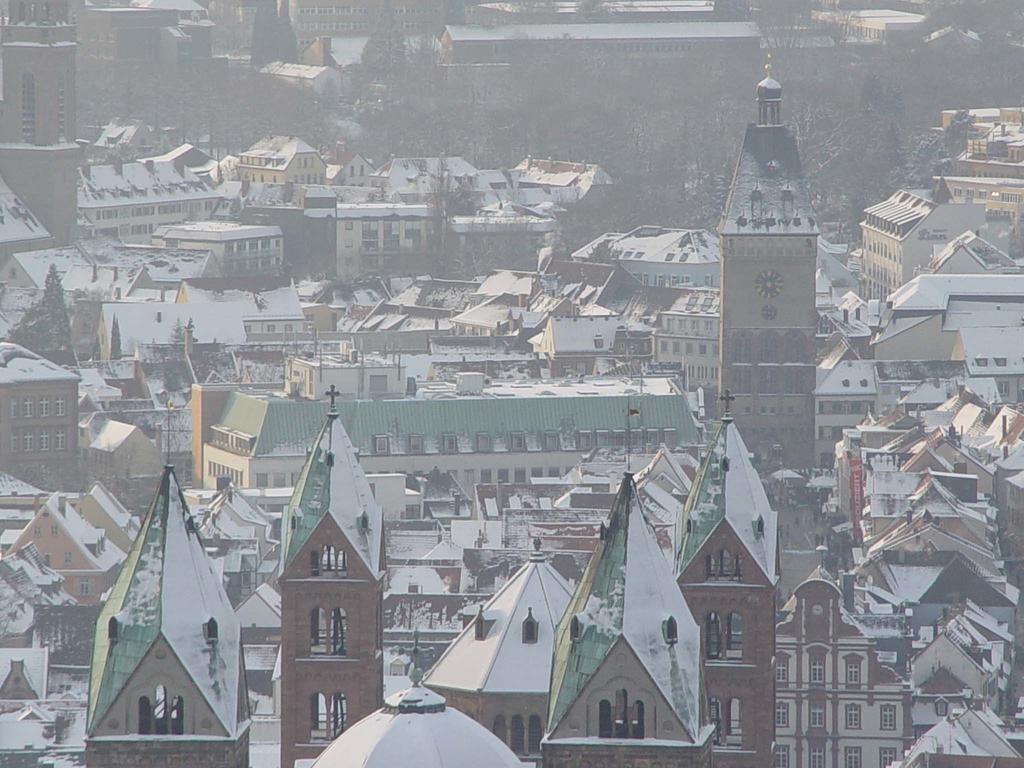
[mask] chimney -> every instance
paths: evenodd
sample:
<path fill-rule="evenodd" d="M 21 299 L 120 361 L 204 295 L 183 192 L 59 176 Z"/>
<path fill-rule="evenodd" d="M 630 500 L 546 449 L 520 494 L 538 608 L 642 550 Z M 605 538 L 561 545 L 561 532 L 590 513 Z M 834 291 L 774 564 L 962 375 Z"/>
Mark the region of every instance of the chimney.
<path fill-rule="evenodd" d="M 319 39 L 321 51 L 321 57 L 320 66 L 332 66 L 333 64 L 331 38 L 327 36 L 321 36 Z"/>
<path fill-rule="evenodd" d="M 849 310 L 848 308 L 844 308 L 843 313 L 843 322 L 848 324 L 849 320 Z"/>
<path fill-rule="evenodd" d="M 1008 416 L 1004 413 L 1001 418 L 1001 439 L 1005 441 L 1008 431 Z"/>
<path fill-rule="evenodd" d="M 113 266 L 113 281 L 117 283 L 119 271 L 117 266 Z"/>
<path fill-rule="evenodd" d="M 123 176 L 123 163 L 120 159 L 113 161 L 113 166 L 115 173 L 119 176 Z"/>
<path fill-rule="evenodd" d="M 92 273 L 91 282 L 95 283 L 98 278 L 98 268 L 95 262 L 92 266 Z"/>
<path fill-rule="evenodd" d="M 155 162 L 151 159 L 145 160 L 145 165 L 146 169 L 149 173 L 153 173 L 155 169 Z"/>
<path fill-rule="evenodd" d="M 913 510 L 909 508 L 905 511 L 905 520 L 908 525 L 912 523 L 913 517 Z"/>
<path fill-rule="evenodd" d="M 191 356 L 194 342 L 194 325 L 192 320 L 190 319 L 184 330 L 184 344 L 186 356 Z"/>

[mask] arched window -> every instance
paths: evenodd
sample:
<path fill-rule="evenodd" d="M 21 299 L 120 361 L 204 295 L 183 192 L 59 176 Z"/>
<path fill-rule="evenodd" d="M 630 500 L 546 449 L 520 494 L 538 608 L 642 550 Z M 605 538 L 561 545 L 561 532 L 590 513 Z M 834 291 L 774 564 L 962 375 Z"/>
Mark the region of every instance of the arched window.
<path fill-rule="evenodd" d="M 112 645 L 117 643 L 119 639 L 119 623 L 116 617 L 111 616 L 108 622 L 108 639 L 110 644 Z"/>
<path fill-rule="evenodd" d="M 492 728 L 492 733 L 503 742 L 507 744 L 507 729 L 505 717 L 502 715 L 496 715 L 493 721 Z"/>
<path fill-rule="evenodd" d="M 170 731 L 172 735 L 184 735 L 184 722 L 185 710 L 183 697 L 179 695 L 174 697 L 171 704 L 170 711 Z"/>
<path fill-rule="evenodd" d="M 149 698 L 145 696 L 141 696 L 138 702 L 138 734 L 151 734 L 153 725 L 152 720 L 152 706 Z"/>
<path fill-rule="evenodd" d="M 610 700 L 604 699 L 599 702 L 599 715 L 598 736 L 601 738 L 611 738 L 613 733 L 612 720 L 612 706 Z"/>
<path fill-rule="evenodd" d="M 338 692 L 333 694 L 330 708 L 331 738 L 336 737 L 345 731 L 347 720 L 347 697 L 342 693 Z"/>
<path fill-rule="evenodd" d="M 329 737 L 328 728 L 328 710 L 326 696 L 322 693 L 313 693 L 310 698 L 310 737 L 311 741 L 325 740 Z"/>
<path fill-rule="evenodd" d="M 543 735 L 543 727 L 541 717 L 535 714 L 529 716 L 528 725 L 528 735 L 527 748 L 528 754 L 540 754 L 540 745 Z"/>
<path fill-rule="evenodd" d="M 18 13 L 17 20 L 20 24 L 26 21 L 26 3 L 21 1 L 18 5 Z"/>
<path fill-rule="evenodd" d="M 328 628 L 326 612 L 322 609 L 318 608 L 313 608 L 310 614 L 310 654 L 322 654 L 327 653 L 327 638 Z"/>
<path fill-rule="evenodd" d="M 731 577 L 733 573 L 733 555 L 726 549 L 722 549 L 720 552 L 720 560 L 721 564 L 720 569 L 721 576 L 726 577 Z"/>
<path fill-rule="evenodd" d="M 709 722 L 715 727 L 714 738 L 714 744 L 721 745 L 722 728 L 721 715 L 722 717 L 721 703 L 720 699 L 712 696 L 709 700 Z"/>
<path fill-rule="evenodd" d="M 528 615 L 524 620 L 522 626 L 522 639 L 523 643 L 530 644 L 536 643 L 538 639 L 538 623 L 532 613 L 532 607 L 528 607 Z"/>
<path fill-rule="evenodd" d="M 705 624 L 705 646 L 706 658 L 711 659 L 716 659 L 720 657 L 721 651 L 721 633 L 720 620 L 718 614 L 713 611 L 707 614 Z"/>
<path fill-rule="evenodd" d="M 219 633 L 218 623 L 215 618 L 211 617 L 203 626 L 204 636 L 208 642 L 214 642 L 218 639 Z"/>
<path fill-rule="evenodd" d="M 332 545 L 328 544 L 322 548 L 321 561 L 321 568 L 323 572 L 330 573 L 337 570 L 337 557 L 335 548 Z"/>
<path fill-rule="evenodd" d="M 309 553 L 310 557 L 310 576 L 316 577 L 320 575 L 320 558 L 317 551 L 314 550 Z"/>
<path fill-rule="evenodd" d="M 644 703 L 639 699 L 634 702 L 631 733 L 631 737 L 635 739 L 643 739 L 645 736 L 645 710 Z"/>
<path fill-rule="evenodd" d="M 728 707 L 726 729 L 726 743 L 731 746 L 742 746 L 742 723 L 741 702 L 739 698 L 731 698 L 728 703 Z"/>
<path fill-rule="evenodd" d="M 570 642 L 576 643 L 580 639 L 581 627 L 578 617 L 574 615 L 571 619 L 570 624 Z"/>
<path fill-rule="evenodd" d="M 168 732 L 168 704 L 166 688 L 162 685 L 158 685 L 155 690 L 153 713 L 154 728 L 153 732 L 159 735 L 166 735 Z"/>
<path fill-rule="evenodd" d="M 515 715 L 511 717 L 510 728 L 510 734 L 509 747 L 515 754 L 520 755 L 525 754 L 525 730 L 523 718 L 519 715 Z"/>
<path fill-rule="evenodd" d="M 615 720 L 614 724 L 615 738 L 629 738 L 629 712 L 628 695 L 626 689 L 621 689 L 616 692 L 615 701 Z"/>
<path fill-rule="evenodd" d="M 331 618 L 330 647 L 330 653 L 333 655 L 338 655 L 342 656 L 346 655 L 346 646 L 347 618 L 344 610 L 337 608 L 333 608 Z"/>
<path fill-rule="evenodd" d="M 728 616 L 727 623 L 727 648 L 730 656 L 734 655 L 738 656 L 742 656 L 743 632 L 742 619 L 741 615 L 735 612 L 731 612 Z"/>
<path fill-rule="evenodd" d="M 706 576 L 709 578 L 713 578 L 719 576 L 719 561 L 710 553 L 706 555 Z"/>
<path fill-rule="evenodd" d="M 778 335 L 771 331 L 760 333 L 759 346 L 759 361 L 765 363 L 774 363 L 778 362 Z"/>

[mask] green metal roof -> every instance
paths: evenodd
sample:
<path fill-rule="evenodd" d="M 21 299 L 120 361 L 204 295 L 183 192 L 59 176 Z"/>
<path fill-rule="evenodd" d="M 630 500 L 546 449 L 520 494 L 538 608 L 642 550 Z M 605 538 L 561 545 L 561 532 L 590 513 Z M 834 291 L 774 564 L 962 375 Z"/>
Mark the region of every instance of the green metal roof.
<path fill-rule="evenodd" d="M 166 470 L 140 531 L 120 571 L 112 590 L 97 619 L 93 648 L 89 696 L 88 732 L 92 732 L 160 633 L 161 584 L 146 590 L 139 589 L 142 574 L 152 573 L 152 567 L 163 560 L 163 545 L 170 472 Z M 138 620 L 130 623 L 119 622 L 120 636 L 115 645 L 109 642 L 108 623 L 124 609 L 129 591 L 134 593 L 135 615 Z"/>
<path fill-rule="evenodd" d="M 366 449 L 375 435 L 407 436 L 412 435 L 439 436 L 444 433 L 471 435 L 484 431 L 498 436 L 512 431 L 535 432 L 558 430 L 569 434 L 581 429 L 613 429 L 625 424 L 627 406 L 640 409 L 640 415 L 632 420 L 630 427 L 654 426 L 675 428 L 678 442 L 691 445 L 698 440 L 698 430 L 685 395 L 632 394 L 570 397 L 411 399 L 360 401 L 338 401 L 337 407 L 342 423 L 354 445 Z M 253 455 L 270 455 L 276 453 L 304 453 L 322 425 L 328 407 L 323 401 L 299 401 L 273 397 L 264 398 L 233 392 L 220 421 L 221 425 L 256 437 Z"/>
<path fill-rule="evenodd" d="M 595 672 L 622 630 L 621 621 L 624 610 L 627 539 L 629 530 L 630 496 L 637 492 L 631 477 L 627 476 L 621 485 L 613 505 L 605 534 L 595 550 L 556 630 L 548 721 L 548 731 L 553 730 L 568 708 Z M 608 615 L 619 622 L 612 632 L 605 631 L 597 623 L 587 623 L 582 626 L 579 638 L 574 644 L 570 636 L 570 625 L 573 617 L 584 612 L 593 596 L 606 602 Z"/>
<path fill-rule="evenodd" d="M 305 543 L 320 521 L 328 512 L 330 505 L 330 476 L 328 467 L 321 454 L 322 450 L 320 446 L 324 432 L 331 424 L 325 421 L 315 446 L 303 466 L 291 499 L 285 509 L 282 524 L 283 548 L 285 555 L 282 561 L 282 570 L 290 562 Z"/>
<path fill-rule="evenodd" d="M 720 445 L 725 439 L 724 425 L 720 422 L 710 437 L 706 456 L 677 521 L 676 536 L 677 547 L 675 568 L 677 573 L 682 572 L 691 561 L 712 531 L 725 516 L 724 477 L 722 462 L 725 447 Z"/>

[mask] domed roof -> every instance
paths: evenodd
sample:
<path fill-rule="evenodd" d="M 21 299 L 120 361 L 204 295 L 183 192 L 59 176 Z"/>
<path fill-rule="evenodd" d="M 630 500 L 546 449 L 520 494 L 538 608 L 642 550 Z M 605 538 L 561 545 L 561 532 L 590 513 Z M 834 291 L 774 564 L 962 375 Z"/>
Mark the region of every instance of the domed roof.
<path fill-rule="evenodd" d="M 757 84 L 756 91 L 758 99 L 781 99 L 782 95 L 782 87 L 780 83 L 769 75 Z"/>
<path fill-rule="evenodd" d="M 384 707 L 356 723 L 337 738 L 313 764 L 313 768 L 394 768 L 398 766 L 415 766 L 419 768 L 522 768 L 522 764 L 506 745 L 484 727 L 457 710 L 448 708 L 443 697 L 417 684 L 388 698 Z"/>

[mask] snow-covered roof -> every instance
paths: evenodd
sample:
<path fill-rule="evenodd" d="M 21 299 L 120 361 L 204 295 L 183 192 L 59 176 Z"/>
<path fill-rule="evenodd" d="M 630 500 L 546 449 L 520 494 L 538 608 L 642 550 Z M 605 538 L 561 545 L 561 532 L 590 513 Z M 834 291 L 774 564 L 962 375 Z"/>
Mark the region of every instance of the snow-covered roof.
<path fill-rule="evenodd" d="M 239 624 L 221 581 L 199 538 L 172 468 L 167 467 L 162 476 L 156 496 L 144 520 L 142 528 L 98 618 L 91 671 L 88 730 L 90 737 L 103 737 L 105 716 L 154 644 L 162 638 L 172 650 L 184 674 L 188 674 L 217 719 L 225 737 L 236 738 L 248 725 Z M 204 626 L 211 619 L 216 621 L 216 641 L 209 641 Z M 108 634 L 112 621 L 118 626 L 118 637 L 113 641 Z"/>
<path fill-rule="evenodd" d="M 918 759 L 927 754 L 950 756 L 971 756 L 983 758 L 990 762 L 993 758 L 1020 758 L 1019 754 L 1006 738 L 1005 727 L 999 717 L 989 709 L 968 709 L 941 719 L 916 742 L 903 759 L 903 765 L 914 765 Z"/>
<path fill-rule="evenodd" d="M 268 64 L 260 69 L 260 73 L 268 75 L 290 79 L 307 80 L 311 81 L 333 72 L 332 67 L 311 65 L 288 62 L 276 61 Z"/>
<path fill-rule="evenodd" d="M 0 497 L 17 496 L 34 496 L 42 494 L 44 492 L 36 487 L 9 474 L 0 472 Z"/>
<path fill-rule="evenodd" d="M 626 330 L 626 324 L 619 315 L 603 316 L 551 316 L 540 335 L 533 340 L 535 350 L 549 345 L 553 354 L 587 354 L 594 355 L 607 354 L 615 342 L 617 333 L 620 329 Z"/>
<path fill-rule="evenodd" d="M 0 385 L 23 384 L 35 382 L 78 381 L 77 375 L 19 345 L 9 342 L 0 342 Z"/>
<path fill-rule="evenodd" d="M 243 320 L 272 320 L 279 319 L 303 322 L 304 316 L 298 294 L 294 287 L 288 286 L 266 290 L 253 291 L 241 289 L 213 290 L 199 287 L 191 283 L 185 283 L 183 304 L 190 306 L 207 304 L 218 305 L 225 309 L 230 305 L 239 309 Z"/>
<path fill-rule="evenodd" d="M 1024 304 L 1020 304 L 1020 298 L 1024 293 L 1024 275 L 990 274 L 959 274 L 955 275 L 933 274 L 919 274 L 888 296 L 894 312 L 942 311 L 946 309 L 951 301 L 958 298 L 971 300 L 975 310 L 985 309 L 984 304 L 1001 304 L 1014 298 L 1018 302 L 1019 312 L 1024 312 Z"/>
<path fill-rule="evenodd" d="M 474 42 L 496 42 L 510 40 L 557 40 L 568 39 L 591 40 L 666 40 L 689 39 L 730 39 L 759 37 L 760 33 L 755 23 L 747 21 L 718 21 L 714 22 L 620 22 L 533 24 L 500 26 L 494 27 L 449 25 L 444 33 L 455 43 Z"/>
<path fill-rule="evenodd" d="M 291 561 L 324 517 L 329 515 L 353 548 L 372 577 L 380 577 L 383 572 L 383 514 L 373 495 L 355 450 L 336 412 L 332 409 L 310 451 L 282 520 L 282 570 Z"/>
<path fill-rule="evenodd" d="M 750 453 L 731 418 L 723 421 L 713 437 L 710 449 L 677 523 L 676 539 L 678 548 L 675 568 L 681 572 L 696 554 L 711 532 L 720 524 L 728 524 L 769 581 L 774 584 L 779 576 L 776 566 L 778 538 L 778 516 L 771 507 L 760 478 L 751 461 Z"/>
<path fill-rule="evenodd" d="M 247 340 L 241 307 L 233 305 L 207 304 L 180 304 L 169 302 L 127 302 L 123 303 L 103 303 L 102 308 L 102 317 L 106 327 L 107 339 L 111 338 L 113 323 L 117 319 L 123 355 L 132 355 L 138 345 L 151 343 L 168 344 L 173 340 L 176 328 L 180 325 L 182 329 L 192 322 L 194 339 L 199 342 L 217 342 L 237 345 Z"/>
<path fill-rule="evenodd" d="M 174 162 L 158 161 L 89 166 L 79 171 L 78 188 L 78 208 L 88 214 L 92 210 L 126 205 L 159 204 L 187 200 L 216 199 L 220 196 L 204 181 L 187 167 L 178 167 Z"/>
<path fill-rule="evenodd" d="M 421 768 L 522 768 L 522 763 L 503 743 L 484 726 L 447 705 L 444 698 L 426 688 L 414 683 L 412 687 L 388 698 L 383 708 L 364 718 L 343 732 L 312 764 L 312 768 L 396 768 L 400 766 L 415 766 Z"/>
<path fill-rule="evenodd" d="M 649 262 L 660 265 L 687 264 L 714 264 L 720 260 L 718 237 L 706 230 L 677 229 L 654 226 L 641 226 L 627 233 L 609 233 L 601 236 L 572 254 L 572 259 L 590 258 L 599 244 L 606 244 L 614 256 L 624 263 Z"/>
<path fill-rule="evenodd" d="M 260 225 L 223 221 L 203 221 L 157 227 L 153 234 L 154 238 L 165 241 L 204 242 L 221 242 L 245 239 L 273 237 L 281 238 L 282 234 L 281 227 L 274 225 Z"/>
<path fill-rule="evenodd" d="M 438 688 L 473 692 L 546 694 L 550 684 L 550 673 L 555 630 L 564 613 L 571 594 L 570 587 L 539 551 L 535 553 L 482 608 L 482 612 L 448 647 L 424 679 L 427 684 Z M 529 616 L 537 625 L 536 640 L 524 643 L 523 626 Z M 483 637 L 478 640 L 476 622 L 484 622 Z"/>
<path fill-rule="evenodd" d="M 667 702 L 691 743 L 704 743 L 714 731 L 703 719 L 702 663 L 700 657 L 700 632 L 678 587 L 668 560 L 661 550 L 655 530 L 643 510 L 632 475 L 626 473 L 614 501 L 605 534 L 598 545 L 557 628 L 550 692 L 548 732 L 554 731 L 617 642 L 626 643 Z M 675 624 L 676 641 L 669 641 L 669 623 Z M 572 637 L 573 627 L 578 629 L 577 637 Z"/>
<path fill-rule="evenodd" d="M 261 139 L 240 154 L 240 164 L 252 164 L 255 160 L 268 161 L 275 167 L 285 168 L 292 160 L 296 154 L 315 153 L 315 149 L 302 139 L 292 136 L 272 136 Z"/>
<path fill-rule="evenodd" d="M 840 362 L 830 370 L 824 371 L 824 375 L 813 392 L 816 397 L 831 396 L 874 396 L 877 392 L 877 385 L 874 361 L 870 360 L 845 360 Z"/>
<path fill-rule="evenodd" d="M 138 428 L 134 425 L 110 419 L 105 421 L 92 438 L 89 447 L 93 449 L 108 452 L 116 451 Z"/>
<path fill-rule="evenodd" d="M 0 178 L 0 243 L 8 244 L 35 241 L 41 241 L 49 238 L 50 234 L 27 206 L 10 188 L 2 178 Z"/>

